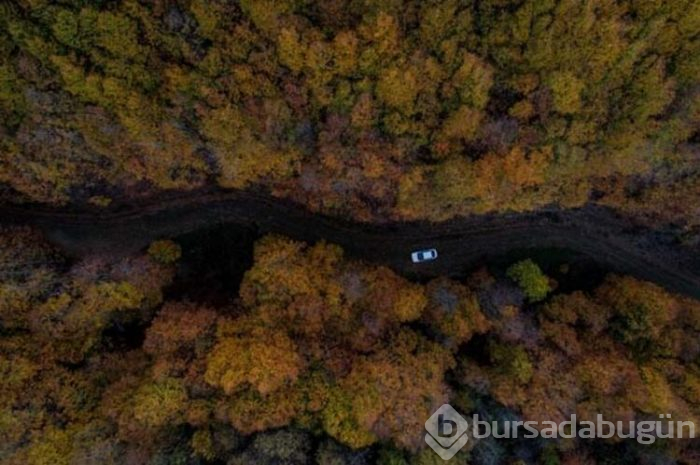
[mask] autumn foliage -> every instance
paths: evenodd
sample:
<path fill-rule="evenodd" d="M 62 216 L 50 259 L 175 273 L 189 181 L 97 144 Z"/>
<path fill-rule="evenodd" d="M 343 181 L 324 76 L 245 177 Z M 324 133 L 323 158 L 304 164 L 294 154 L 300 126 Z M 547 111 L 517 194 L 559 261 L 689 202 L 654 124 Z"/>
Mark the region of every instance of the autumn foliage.
<path fill-rule="evenodd" d="M 88 257 L 70 263 L 31 229 L 13 228 L 0 233 L 3 280 L 0 289 L 0 462 L 7 465 L 174 463 L 218 464 L 329 463 L 431 464 L 436 456 L 423 447 L 424 420 L 446 401 L 468 413 L 497 416 L 505 410 L 526 420 L 564 420 L 574 413 L 584 420 L 600 413 L 612 420 L 640 419 L 663 411 L 697 423 L 700 418 L 700 375 L 697 364 L 700 347 L 700 303 L 630 277 L 610 275 L 593 291 L 533 293 L 547 277 L 533 261 L 520 262 L 508 271 L 480 271 L 463 281 L 439 278 L 424 284 L 413 283 L 387 269 L 347 259 L 339 247 L 321 242 L 309 245 L 278 236 L 266 236 L 255 243 L 254 264 L 245 274 L 237 297 L 224 305 L 167 298 L 177 267 L 170 252 L 180 249 L 175 242 L 159 242 L 143 254 L 109 261 Z M 579 463 L 577 457 L 597 457 L 602 448 L 565 444 L 540 451 L 564 463 Z M 490 463 L 489 454 L 517 457 L 517 452 L 475 445 L 458 456 L 459 463 Z M 653 452 L 691 464 L 692 451 L 684 442 L 662 444 Z M 606 456 L 645 459 L 650 451 L 617 445 Z"/>
<path fill-rule="evenodd" d="M 698 149 L 700 51 L 698 2 L 689 0 L 660 1 L 560 0 L 488 1 L 429 0 L 238 1 L 204 0 L 100 2 L 24 0 L 6 3 L 0 10 L 0 182 L 8 199 L 79 205 L 109 205 L 112 198 L 125 202 L 170 190 L 190 190 L 213 185 L 226 189 L 261 187 L 320 211 L 362 219 L 393 218 L 438 220 L 473 213 L 535 210 L 546 205 L 577 206 L 594 200 L 651 221 L 677 222 L 692 227 L 700 224 L 700 212 L 679 206 L 699 203 Z"/>

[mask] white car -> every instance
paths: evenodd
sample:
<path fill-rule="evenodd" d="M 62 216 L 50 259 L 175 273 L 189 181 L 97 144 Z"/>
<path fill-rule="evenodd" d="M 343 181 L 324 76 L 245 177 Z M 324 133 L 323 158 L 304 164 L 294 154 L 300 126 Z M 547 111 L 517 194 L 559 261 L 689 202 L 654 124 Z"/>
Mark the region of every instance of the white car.
<path fill-rule="evenodd" d="M 434 260 L 438 257 L 437 249 L 427 249 L 423 250 L 416 251 L 411 253 L 411 258 L 413 263 L 419 263 Z"/>

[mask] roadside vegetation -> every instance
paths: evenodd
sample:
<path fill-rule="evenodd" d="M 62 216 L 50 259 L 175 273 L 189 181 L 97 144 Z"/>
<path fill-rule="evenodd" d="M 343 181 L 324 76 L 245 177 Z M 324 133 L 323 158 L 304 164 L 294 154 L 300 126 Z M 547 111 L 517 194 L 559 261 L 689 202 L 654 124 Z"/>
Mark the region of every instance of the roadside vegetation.
<path fill-rule="evenodd" d="M 692 228 L 700 222 L 698 150 L 700 51 L 700 3 L 690 0 L 485 1 L 439 0 L 228 1 L 206 0 L 104 2 L 21 0 L 0 6 L 0 179 L 5 199 L 76 205 L 106 205 L 168 190 L 192 190 L 203 186 L 227 188 L 262 188 L 318 211 L 362 219 L 443 219 L 473 213 L 533 210 L 551 203 L 573 208 L 594 200 L 657 224 L 671 222 Z"/>
<path fill-rule="evenodd" d="M 653 418 L 661 411 L 678 419 L 700 421 L 700 302 L 668 293 L 654 284 L 610 274 L 593 290 L 560 292 L 532 260 L 518 263 L 505 275 L 482 268 L 463 281 L 440 278 L 421 284 L 408 281 L 388 269 L 347 259 L 339 247 L 321 242 L 311 246 L 279 236 L 265 236 L 256 242 L 251 266 L 244 275 L 234 298 L 219 304 L 187 297 L 195 291 L 171 289 L 179 270 L 180 245 L 170 241 L 157 241 L 145 253 L 121 258 L 88 257 L 70 262 L 29 228 L 13 228 L 0 233 L 0 463 L 9 465 L 144 464 L 339 464 L 428 465 L 440 460 L 424 445 L 424 422 L 442 403 L 449 402 L 466 414 L 476 413 L 492 419 L 563 420 L 574 414 L 585 420 L 600 412 L 610 421 Z M 654 447 L 615 439 L 594 441 L 470 442 L 455 464 L 527 463 L 584 464 L 694 463 L 693 441 L 660 441 Z"/>

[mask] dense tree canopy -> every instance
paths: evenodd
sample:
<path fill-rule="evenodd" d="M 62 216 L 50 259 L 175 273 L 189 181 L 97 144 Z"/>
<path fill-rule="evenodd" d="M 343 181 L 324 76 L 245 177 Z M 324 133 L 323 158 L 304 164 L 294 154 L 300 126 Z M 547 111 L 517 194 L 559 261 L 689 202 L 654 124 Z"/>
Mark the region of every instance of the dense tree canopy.
<path fill-rule="evenodd" d="M 676 222 L 691 236 L 700 229 L 700 2 L 692 0 L 99 0 L 17 0 L 0 3 L 0 202 L 28 202 L 93 209 L 115 208 L 172 191 L 254 189 L 296 201 L 312 210 L 364 220 L 443 220 L 460 215 L 533 210 L 556 204 L 567 209 L 594 202 L 659 225 Z M 188 289 L 185 243 L 163 239 L 130 256 L 65 256 L 32 228 L 0 228 L 0 464 L 15 465 L 328 465 L 434 465 L 442 462 L 424 443 L 424 422 L 443 402 L 490 419 L 563 420 L 575 413 L 579 419 L 642 420 L 664 413 L 700 423 L 700 303 L 628 276 L 592 277 L 584 285 L 549 265 L 527 259 L 455 277 L 414 282 L 390 269 L 350 259 L 339 246 L 322 242 L 307 244 L 276 235 L 257 238 L 249 265 L 240 281 L 206 273 L 211 289 Z M 616 438 L 593 441 L 471 442 L 452 462 L 464 465 L 698 464 L 697 441 L 658 441 L 652 448 Z M 206 299 L 214 288 L 231 290 L 221 298 Z"/>
<path fill-rule="evenodd" d="M 424 421 L 444 402 L 488 418 L 515 416 L 527 420 L 562 420 L 574 413 L 584 420 L 602 412 L 607 419 L 642 419 L 662 411 L 697 423 L 700 418 L 700 303 L 629 277 L 610 275 L 593 290 L 564 293 L 553 287 L 532 299 L 532 283 L 548 279 L 534 261 L 522 261 L 509 269 L 480 270 L 465 280 L 438 278 L 424 284 L 410 282 L 390 270 L 346 259 L 339 247 L 324 243 L 308 245 L 277 236 L 262 237 L 255 245 L 254 262 L 243 278 L 237 297 L 224 304 L 169 298 L 178 267 L 179 245 L 172 241 L 157 241 L 141 255 L 104 260 L 93 256 L 70 262 L 31 229 L 16 228 L 0 231 L 0 250 L 3 278 L 0 288 L 0 463 L 11 465 L 78 464 L 337 464 L 430 465 L 440 460 L 424 443 Z M 629 442 L 530 444 L 527 450 L 486 443 L 472 443 L 457 457 L 457 463 L 536 463 L 529 455 L 541 454 L 540 463 L 651 463 L 651 456 L 693 464 L 691 443 L 674 440 L 647 449 Z"/>
<path fill-rule="evenodd" d="M 700 120 L 700 7 L 695 0 L 571 0 L 432 0 L 236 1 L 202 0 L 105 2 L 22 0 L 4 4 L 0 13 L 0 179 L 9 198 L 44 202 L 105 205 L 113 198 L 127 201 L 163 190 L 195 188 L 213 183 L 224 188 L 263 187 L 317 210 L 363 218 L 447 218 L 459 214 L 532 209 L 551 204 L 573 207 L 594 200 L 652 220 L 699 225 L 700 211 L 678 210 L 678 204 L 697 204 L 700 186 L 697 131 Z"/>

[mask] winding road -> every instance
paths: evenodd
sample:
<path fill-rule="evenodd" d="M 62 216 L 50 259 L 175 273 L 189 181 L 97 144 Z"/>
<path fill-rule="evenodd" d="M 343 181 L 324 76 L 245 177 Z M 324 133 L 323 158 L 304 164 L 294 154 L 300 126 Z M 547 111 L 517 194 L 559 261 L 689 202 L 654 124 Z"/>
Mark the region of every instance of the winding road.
<path fill-rule="evenodd" d="M 38 206 L 0 205 L 0 224 L 29 224 L 41 228 L 50 240 L 71 254 L 78 256 L 94 253 L 123 254 L 144 248 L 154 239 L 176 236 L 219 224 L 232 224 L 253 228 L 260 234 L 275 233 L 308 242 L 323 240 L 342 246 L 349 257 L 385 265 L 410 278 L 423 279 L 440 275 L 461 276 L 469 269 L 519 249 L 563 248 L 593 260 L 603 268 L 654 282 L 672 291 L 700 298 L 700 252 L 680 245 L 668 235 L 634 226 L 630 221 L 605 208 L 594 206 L 571 210 L 551 209 L 530 213 L 487 215 L 462 218 L 440 223 L 412 222 L 377 224 L 356 223 L 309 212 L 301 206 L 263 194 L 243 191 L 184 193 L 123 208 L 67 211 Z M 433 246 L 441 253 L 438 260 L 417 265 L 410 262 L 410 251 Z"/>

